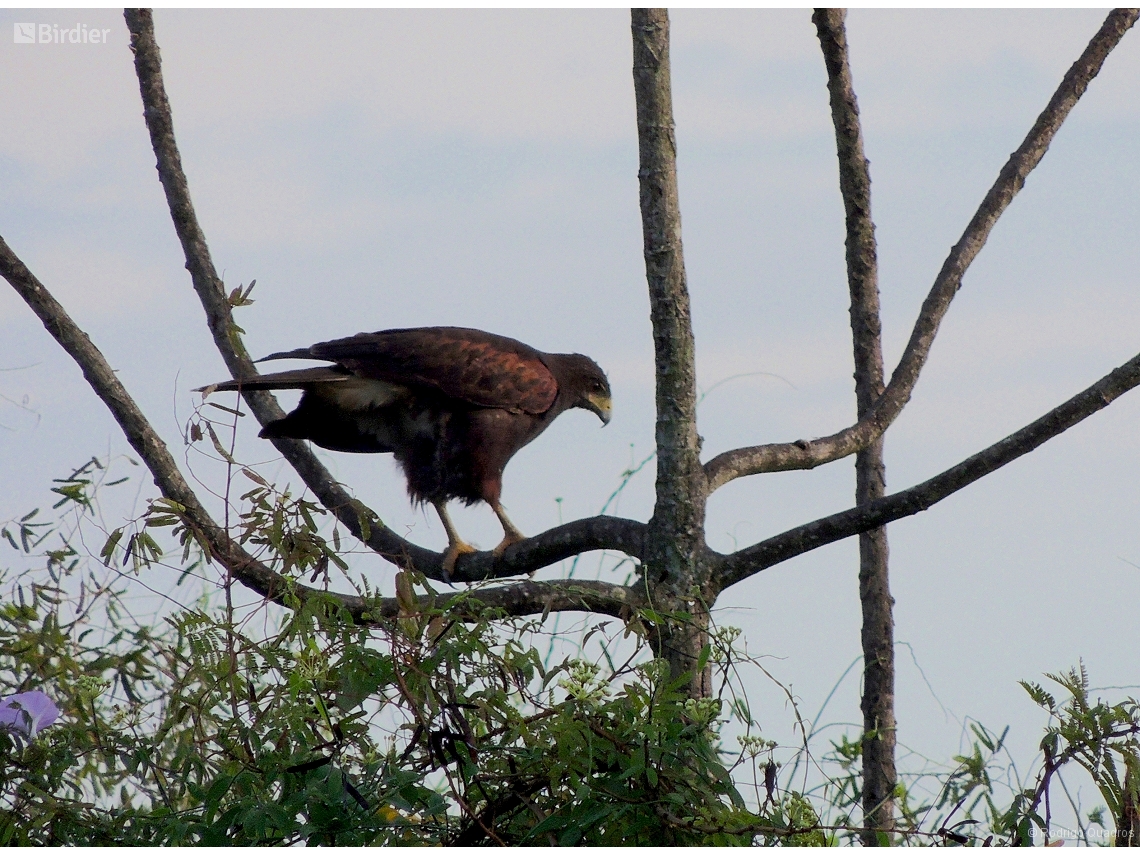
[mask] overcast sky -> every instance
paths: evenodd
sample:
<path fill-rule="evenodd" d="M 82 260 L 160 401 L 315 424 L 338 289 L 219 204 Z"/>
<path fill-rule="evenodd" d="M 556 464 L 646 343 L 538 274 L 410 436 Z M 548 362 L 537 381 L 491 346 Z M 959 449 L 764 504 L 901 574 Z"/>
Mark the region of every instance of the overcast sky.
<path fill-rule="evenodd" d="M 509 465 L 503 499 L 514 521 L 528 533 L 598 511 L 628 465 L 653 449 L 652 353 L 637 201 L 637 155 L 627 11 L 245 12 L 159 10 L 154 16 L 183 162 L 217 268 L 231 287 L 257 279 L 256 304 L 238 315 L 255 356 L 366 330 L 442 323 L 477 327 L 519 338 L 544 350 L 586 352 L 610 372 L 615 420 L 603 431 L 587 412 L 567 413 Z M 684 240 L 703 388 L 746 374 L 711 391 L 700 412 L 706 458 L 737 445 L 823 436 L 851 423 L 854 412 L 840 197 L 822 61 L 808 11 L 674 12 L 673 71 Z M 1140 594 L 1140 393 L 1133 393 L 1046 446 L 924 513 L 889 527 L 899 649 L 899 742 L 941 759 L 957 751 L 961 717 L 1014 726 L 1014 744 L 1029 757 L 1043 720 L 1015 681 L 1086 662 L 1096 685 L 1140 684 L 1135 617 Z M 227 376 L 205 330 L 156 177 L 121 15 L 108 11 L 0 10 L 0 233 L 93 338 L 180 460 L 182 426 L 199 399 L 189 389 Z M 1017 429 L 1140 352 L 1140 34 L 1130 34 L 1112 56 L 966 277 L 910 405 L 886 440 L 889 489 L 911 486 Z M 898 359 L 921 300 L 986 190 L 1104 16 L 1087 11 L 852 11 L 847 30 L 872 173 L 888 365 Z M 94 455 L 129 451 L 114 422 L 31 312 L 4 286 L 0 301 L 0 523 L 46 502 L 48 483 Z M 746 581 L 723 595 L 717 620 L 744 627 L 750 649 L 794 689 L 810 717 L 859 651 L 856 543 L 828 546 Z M 708 541 L 719 550 L 744 545 L 852 504 L 851 460 L 814 471 L 736 480 L 709 504 Z M 331 469 L 395 529 L 430 547 L 445 543 L 435 516 L 411 508 L 390 458 L 323 454 Z M 13 44 L 13 23 L 110 29 L 108 44 Z M 237 451 L 271 477 L 290 477 L 246 418 Z M 455 513 L 460 530 L 487 548 L 500 537 L 494 515 L 480 507 Z M 651 466 L 621 495 L 619 513 L 645 520 L 653 507 Z M 754 711 L 780 733 L 789 718 L 776 691 L 754 678 Z M 826 720 L 859 721 L 857 672 L 831 701 Z M 356 568 L 388 590 L 391 566 L 365 556 Z M 192 454 L 194 473 L 217 489 L 220 472 Z"/>

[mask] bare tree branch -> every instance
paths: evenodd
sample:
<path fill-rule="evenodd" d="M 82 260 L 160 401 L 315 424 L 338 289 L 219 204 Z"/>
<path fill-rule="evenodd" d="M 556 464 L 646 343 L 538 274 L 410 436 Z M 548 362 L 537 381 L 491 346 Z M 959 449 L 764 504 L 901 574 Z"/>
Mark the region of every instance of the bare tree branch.
<path fill-rule="evenodd" d="M 884 380 L 876 245 L 871 208 L 871 176 L 864 150 L 859 113 L 850 67 L 843 9 L 816 9 L 813 16 L 827 71 L 831 111 L 836 134 L 841 196 L 845 206 L 847 275 L 851 300 L 850 314 L 854 354 L 857 418 L 864 417 L 884 390 Z M 861 641 L 865 661 L 861 704 L 864 718 L 863 763 L 864 846 L 878 844 L 880 829 L 894 828 L 894 793 L 897 780 L 895 750 L 893 603 L 889 588 L 889 553 L 886 529 L 881 527 L 859 533 L 859 592 L 862 611 Z M 856 453 L 856 506 L 864 506 L 886 495 L 882 436 Z"/>
<path fill-rule="evenodd" d="M 1027 176 L 1041 161 L 1057 131 L 1115 47 L 1137 20 L 1140 9 L 1115 9 L 1068 72 L 1021 146 L 1012 154 L 961 237 L 945 261 L 920 312 L 906 348 L 883 394 L 857 423 L 833 435 L 810 441 L 802 440 L 737 449 L 719 454 L 704 465 L 710 491 L 740 477 L 766 472 L 813 468 L 860 451 L 881 436 L 909 401 L 940 324 L 961 284 L 964 274 L 985 243 L 996 222 L 1023 186 Z"/>
<path fill-rule="evenodd" d="M 717 571 L 715 590 L 722 590 L 767 568 L 822 546 L 924 511 L 943 499 L 1022 456 L 1111 404 L 1116 398 L 1140 384 L 1140 354 L 1094 384 L 1025 427 L 936 476 L 909 489 L 792 529 L 727 556 Z"/>
<path fill-rule="evenodd" d="M 304 442 L 276 437 L 271 441 L 322 503 L 356 537 L 387 560 L 438 581 L 465 582 L 522 575 L 576 554 L 597 549 L 613 549 L 639 558 L 644 526 L 641 522 L 610 517 L 595 517 L 564 525 L 511 547 L 500 559 L 489 552 L 461 556 L 449 577 L 442 568 L 443 555 L 411 543 L 384 525 L 377 515 L 352 496 L 337 482 Z M 173 130 L 172 112 L 163 83 L 160 53 L 155 39 L 152 13 L 149 9 L 126 9 L 124 15 L 130 33 L 145 118 L 174 226 L 183 248 L 193 285 L 203 306 L 214 342 L 235 380 L 259 374 L 246 349 L 232 315 L 232 307 L 211 258 L 205 236 L 197 220 Z M 242 394 L 262 426 L 285 415 L 270 392 L 244 390 Z"/>
<path fill-rule="evenodd" d="M 827 70 L 831 112 L 836 135 L 841 197 L 845 208 L 847 274 L 851 300 L 850 314 L 854 349 L 855 379 L 858 415 L 864 415 L 882 392 L 884 371 L 881 349 L 880 301 L 878 288 L 875 228 L 871 214 L 871 181 L 868 162 L 865 156 L 859 113 L 850 70 L 844 21 L 846 12 L 842 9 L 817 9 L 813 15 Z"/>
<path fill-rule="evenodd" d="M 695 348 L 683 255 L 676 163 L 676 141 L 671 92 L 670 24 L 667 10 L 634 8 L 631 13 L 634 88 L 639 146 L 639 199 L 642 218 L 643 246 L 655 353 L 657 478 L 654 512 L 648 524 L 644 560 L 656 583 L 655 592 L 667 610 L 688 613 L 689 619 L 662 627 L 654 643 L 659 655 L 668 660 L 673 676 L 689 675 L 689 690 L 694 697 L 708 697 L 712 690 L 710 669 L 696 667 L 707 641 L 708 609 L 703 599 L 690 597 L 693 590 L 704 590 L 710 574 L 704 528 L 707 489 L 696 419 L 697 399 Z"/>
<path fill-rule="evenodd" d="M 669 51 L 669 18 L 665 9 L 632 9 L 633 69 L 639 143 L 639 179 L 644 251 L 655 352 L 657 480 L 655 509 L 651 526 L 667 530 L 678 553 L 703 544 L 704 474 L 699 459 L 700 442 L 696 427 L 697 390 L 695 372 L 695 348 L 683 256 L 676 168 L 676 144 L 672 105 Z M 694 494 L 703 498 L 693 503 Z"/>
<path fill-rule="evenodd" d="M 432 597 L 419 597 L 416 602 L 423 608 L 436 608 L 448 611 L 451 618 L 476 619 L 492 616 L 513 617 L 532 616 L 558 612 L 581 612 L 627 619 L 639 608 L 649 604 L 639 587 L 588 580 L 556 580 L 552 581 L 522 581 L 495 587 L 442 594 Z M 320 596 L 330 599 L 349 613 L 357 623 L 368 625 L 399 617 L 407 612 L 396 598 L 379 598 L 371 600 L 355 596 L 332 594 L 305 589 L 306 596 Z"/>
<path fill-rule="evenodd" d="M 252 377 L 258 373 L 251 360 L 232 317 L 231 308 L 221 280 L 217 275 L 204 234 L 196 218 L 174 133 L 171 111 L 162 76 L 160 55 L 154 36 L 152 12 L 148 9 L 125 9 L 124 17 L 131 34 L 131 46 L 143 101 L 145 119 L 157 160 L 156 166 L 178 237 L 182 246 L 193 285 L 206 312 L 207 322 L 218 349 L 234 377 Z M 265 409 L 278 418 L 284 415 L 271 395 L 259 395 L 259 409 Z"/>

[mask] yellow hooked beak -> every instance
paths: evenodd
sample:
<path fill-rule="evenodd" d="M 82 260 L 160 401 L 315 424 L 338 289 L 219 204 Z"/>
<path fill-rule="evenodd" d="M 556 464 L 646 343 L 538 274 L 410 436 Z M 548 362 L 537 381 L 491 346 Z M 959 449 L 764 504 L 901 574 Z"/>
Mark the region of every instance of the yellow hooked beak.
<path fill-rule="evenodd" d="M 612 400 L 608 395 L 600 394 L 590 394 L 587 399 L 587 408 L 596 414 L 600 418 L 604 425 L 609 424 L 612 413 Z"/>

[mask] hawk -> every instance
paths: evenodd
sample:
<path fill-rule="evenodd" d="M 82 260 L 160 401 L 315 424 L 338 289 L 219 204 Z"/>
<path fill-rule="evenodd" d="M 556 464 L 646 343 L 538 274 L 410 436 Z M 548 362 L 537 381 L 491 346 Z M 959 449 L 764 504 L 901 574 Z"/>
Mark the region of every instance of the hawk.
<path fill-rule="evenodd" d="M 525 537 L 505 514 L 500 501 L 504 468 L 514 454 L 544 431 L 565 410 L 578 407 L 592 411 L 607 425 L 611 416 L 611 391 L 605 374 L 593 360 L 580 354 L 546 354 L 516 340 L 475 329 L 452 327 L 422 327 L 365 333 L 270 355 L 259 361 L 283 359 L 318 359 L 332 364 L 221 382 L 196 390 L 208 394 L 217 391 L 300 389 L 303 393 L 296 410 L 264 427 L 259 436 L 307 439 L 328 450 L 361 453 L 392 453 L 404 472 L 412 501 L 434 505 L 449 539 L 443 567 L 450 574 L 460 554 L 477 551 L 460 538 L 445 508 L 449 500 L 488 503 L 502 524 L 505 536 L 493 552 L 497 555 Z"/>

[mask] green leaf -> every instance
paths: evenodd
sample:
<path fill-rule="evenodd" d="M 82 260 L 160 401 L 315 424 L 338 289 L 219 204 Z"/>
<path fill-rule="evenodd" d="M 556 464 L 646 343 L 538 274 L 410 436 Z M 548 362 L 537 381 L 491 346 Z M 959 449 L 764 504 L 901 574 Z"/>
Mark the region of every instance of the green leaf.
<path fill-rule="evenodd" d="M 697 674 L 703 671 L 708 663 L 711 653 L 711 645 L 707 644 L 702 647 L 699 655 L 696 670 Z"/>

